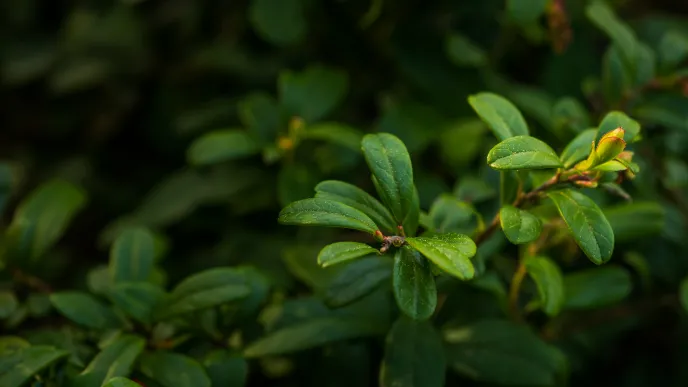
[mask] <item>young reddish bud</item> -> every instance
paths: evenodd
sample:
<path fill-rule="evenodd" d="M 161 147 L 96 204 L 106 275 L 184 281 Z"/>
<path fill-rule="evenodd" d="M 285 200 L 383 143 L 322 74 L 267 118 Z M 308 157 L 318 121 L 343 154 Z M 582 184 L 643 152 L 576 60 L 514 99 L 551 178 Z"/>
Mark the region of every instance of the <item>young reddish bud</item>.
<path fill-rule="evenodd" d="M 598 186 L 598 182 L 596 181 L 575 181 L 574 184 L 586 188 L 595 188 Z"/>
<path fill-rule="evenodd" d="M 384 236 L 380 230 L 376 230 L 374 234 L 374 237 L 376 241 L 381 242 L 384 240 Z"/>

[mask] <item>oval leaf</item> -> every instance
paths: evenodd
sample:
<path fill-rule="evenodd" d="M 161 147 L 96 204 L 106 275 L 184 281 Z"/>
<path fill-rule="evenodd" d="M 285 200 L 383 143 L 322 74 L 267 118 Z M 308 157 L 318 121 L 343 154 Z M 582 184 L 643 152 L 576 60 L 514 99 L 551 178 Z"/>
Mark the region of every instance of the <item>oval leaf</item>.
<path fill-rule="evenodd" d="M 187 159 L 190 164 L 198 166 L 214 164 L 239 158 L 250 156 L 258 153 L 260 148 L 256 141 L 245 131 L 237 129 L 231 130 L 221 130 L 209 132 L 198 138 L 190 145 L 187 151 Z"/>
<path fill-rule="evenodd" d="M 185 279 L 174 288 L 164 304 L 158 310 L 157 318 L 166 318 L 208 308 L 243 299 L 250 295 L 251 289 L 249 281 L 244 272 L 236 268 L 214 268 L 193 275 Z"/>
<path fill-rule="evenodd" d="M 379 251 L 365 244 L 356 242 L 338 242 L 325 246 L 320 252 L 317 259 L 320 266 L 325 267 L 340 263 L 372 254 L 378 254 Z"/>
<path fill-rule="evenodd" d="M 562 164 L 557 155 L 549 145 L 536 138 L 528 136 L 516 136 L 503 141 L 498 144 L 489 151 L 487 158 L 487 163 L 493 168 L 499 170 L 560 168 Z"/>
<path fill-rule="evenodd" d="M 384 281 L 391 277 L 392 271 L 392 265 L 390 260 L 385 257 L 368 257 L 352 263 L 348 265 L 332 279 L 323 298 L 327 304 L 332 307 L 339 307 L 347 305 L 369 294 L 379 287 Z"/>
<path fill-rule="evenodd" d="M 500 213 L 500 221 L 502 230 L 509 241 L 515 244 L 522 244 L 531 242 L 537 239 L 542 230 L 542 223 L 539 218 L 527 211 L 519 209 L 510 205 L 506 205 L 501 208 Z"/>
<path fill-rule="evenodd" d="M 300 351 L 325 345 L 329 343 L 362 337 L 375 336 L 381 334 L 381 327 L 359 318 L 349 317 L 324 317 L 305 322 L 291 325 L 273 332 L 249 345 L 244 352 L 244 356 L 248 358 L 271 356 Z"/>
<path fill-rule="evenodd" d="M 498 140 L 502 141 L 515 136 L 525 136 L 529 135 L 528 127 L 520 111 L 510 101 L 499 95 L 487 92 L 483 92 L 469 96 L 468 101 L 473 109 L 490 128 L 496 136 Z"/>
<path fill-rule="evenodd" d="M 366 215 L 357 209 L 333 200 L 318 198 L 311 198 L 302 200 L 292 203 L 286 207 L 280 212 L 278 220 L 281 224 L 333 227 L 345 228 L 357 230 L 374 234 L 378 229 L 375 223 Z"/>
<path fill-rule="evenodd" d="M 429 212 L 429 228 L 434 232 L 442 233 L 449 232 L 472 234 L 475 230 L 481 226 L 482 222 L 480 215 L 471 204 L 464 202 L 449 194 L 441 194 L 433 203 Z"/>
<path fill-rule="evenodd" d="M 98 385 L 99 386 L 113 378 L 117 377 L 128 376 L 131 372 L 133 366 L 138 357 L 143 351 L 146 343 L 143 338 L 133 335 L 126 334 L 116 338 L 106 345 L 105 347 L 74 380 L 74 387 L 81 386 L 85 387 Z"/>
<path fill-rule="evenodd" d="M 414 321 L 402 316 L 395 323 L 387 336 L 384 359 L 380 373 L 380 386 L 385 387 L 444 387 L 446 362 L 442 340 L 440 335 L 430 322 L 425 322 Z"/>
<path fill-rule="evenodd" d="M 153 234 L 148 230 L 140 227 L 126 229 L 117 237 L 110 251 L 110 273 L 113 283 L 144 281 L 148 280 L 152 271 L 156 253 L 155 238 Z"/>
<path fill-rule="evenodd" d="M 372 219 L 384 232 L 392 234 L 397 231 L 394 218 L 388 209 L 374 197 L 361 189 L 351 184 L 339 181 L 329 180 L 319 183 L 315 188 L 316 193 L 314 197 L 337 201 L 359 210 Z"/>
<path fill-rule="evenodd" d="M 414 193 L 413 171 L 410 156 L 403 142 L 397 137 L 388 133 L 366 134 L 362 141 L 362 149 L 367 163 L 377 183 L 378 193 L 386 207 L 390 209 L 398 225 L 401 225 L 413 207 Z"/>
<path fill-rule="evenodd" d="M 465 280 L 473 278 L 475 271 L 474 267 L 470 259 L 476 254 L 477 247 L 473 241 L 466 235 L 451 233 L 447 233 L 406 239 L 407 243 L 417 250 L 443 270 L 448 273 L 460 279 Z"/>
<path fill-rule="evenodd" d="M 90 328 L 99 329 L 117 328 L 121 325 L 121 321 L 117 315 L 108 307 L 99 301 L 94 297 L 86 293 L 73 291 L 65 291 L 67 292 L 54 293 L 50 295 L 50 300 L 54 307 L 63 315 L 76 323 Z"/>
<path fill-rule="evenodd" d="M 39 373 L 45 368 L 70 354 L 68 351 L 60 350 L 50 346 L 36 345 L 13 352 L 10 354 L 4 354 L 0 360 L 0 386 L 7 387 L 19 387 L 24 385 L 30 378 Z"/>
<path fill-rule="evenodd" d="M 154 380 L 163 387 L 211 387 L 211 382 L 203 367 L 195 360 L 189 357 L 176 353 L 161 351 L 144 353 L 141 357 L 139 368 L 142 373 Z"/>
<path fill-rule="evenodd" d="M 608 261 L 612 255 L 614 247 L 614 234 L 610 224 L 598 206 L 592 199 L 577 191 L 568 189 L 547 194 L 553 201 L 557 207 L 561 216 L 567 225 L 575 241 L 592 262 L 599 265 Z"/>
<path fill-rule="evenodd" d="M 563 276 L 558 266 L 551 259 L 544 257 L 537 256 L 535 257 L 527 257 L 524 262 L 527 272 L 536 284 L 542 305 L 543 311 L 550 316 L 555 316 L 559 313 L 565 302 L 564 291 Z"/>
<path fill-rule="evenodd" d="M 587 129 L 575 137 L 566 147 L 561 154 L 560 159 L 565 168 L 569 168 L 578 162 L 588 157 L 592 150 L 592 145 L 595 140 L 597 133 L 597 129 Z"/>
<path fill-rule="evenodd" d="M 141 385 L 127 378 L 123 377 L 117 377 L 109 380 L 102 386 L 105 387 L 141 387 Z"/>
<path fill-rule="evenodd" d="M 435 311 L 437 300 L 436 284 L 429 262 L 416 251 L 406 245 L 396 251 L 394 260 L 393 281 L 393 287 L 395 298 L 399 307 L 403 313 L 415 320 L 424 320 L 429 318 Z"/>
<path fill-rule="evenodd" d="M 153 313 L 159 305 L 164 299 L 165 295 L 164 291 L 159 287 L 149 283 L 144 282 L 124 283 L 117 284 L 111 289 L 109 296 L 114 305 L 136 320 L 144 324 L 150 324 L 153 320 Z"/>

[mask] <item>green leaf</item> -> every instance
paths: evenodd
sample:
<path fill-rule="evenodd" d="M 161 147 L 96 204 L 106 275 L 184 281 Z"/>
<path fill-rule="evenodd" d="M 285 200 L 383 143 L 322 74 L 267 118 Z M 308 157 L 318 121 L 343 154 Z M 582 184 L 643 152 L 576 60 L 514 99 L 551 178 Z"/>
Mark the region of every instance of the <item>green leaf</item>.
<path fill-rule="evenodd" d="M 393 135 L 386 133 L 364 135 L 362 142 L 362 148 L 367 163 L 377 183 L 378 193 L 386 207 L 390 209 L 398 225 L 403 223 L 414 204 L 414 190 L 413 171 L 410 156 L 403 142 Z"/>
<path fill-rule="evenodd" d="M 506 139 L 492 148 L 488 154 L 487 159 L 487 163 L 493 168 L 499 170 L 532 169 L 538 169 L 559 168 L 563 166 L 557 155 L 551 147 L 542 141 L 536 138 L 528 136 L 517 136 Z"/>
<path fill-rule="evenodd" d="M 633 75 L 632 70 L 624 61 L 621 51 L 617 45 L 610 45 L 602 58 L 603 65 L 602 72 L 602 90 L 607 103 L 618 103 L 621 99 L 631 91 L 633 84 Z"/>
<path fill-rule="evenodd" d="M 632 280 L 628 271 L 621 267 L 617 266 L 607 266 L 599 268 L 588 269 L 570 274 L 564 275 L 564 287 L 566 296 L 565 309 L 589 309 L 602 307 L 617 303 L 627 297 L 632 292 Z"/>
<path fill-rule="evenodd" d="M 610 7 L 604 2 L 600 0 L 595 0 L 586 7 L 586 15 L 593 24 L 609 36 L 609 37 L 620 50 L 625 62 L 630 65 L 635 62 L 637 46 L 638 42 L 631 28 L 621 21 Z"/>
<path fill-rule="evenodd" d="M 525 258 L 524 262 L 527 272 L 536 284 L 542 305 L 543 312 L 552 317 L 558 315 L 564 304 L 565 300 L 563 277 L 562 273 L 558 266 L 550 258 L 539 256 Z"/>
<path fill-rule="evenodd" d="M 141 385 L 127 378 L 123 377 L 117 377 L 109 380 L 101 387 L 141 387 Z"/>
<path fill-rule="evenodd" d="M 575 241 L 592 262 L 599 265 L 605 263 L 611 258 L 614 247 L 614 232 L 607 219 L 594 201 L 578 191 L 568 189 L 549 193 L 548 195 L 556 205 L 561 216 L 567 225 Z"/>
<path fill-rule="evenodd" d="M 258 154 L 261 148 L 248 132 L 240 129 L 228 129 L 226 130 L 218 130 L 209 132 L 194 140 L 187 150 L 187 160 L 191 165 L 198 166 L 215 164 L 227 161 L 250 156 Z"/>
<path fill-rule="evenodd" d="M 482 92 L 468 97 L 468 102 L 474 110 L 493 132 L 498 140 L 502 141 L 515 136 L 525 136 L 529 135 L 528 127 L 521 113 L 510 101 L 499 95 L 487 92 Z"/>
<path fill-rule="evenodd" d="M 688 57 L 688 35 L 677 31 L 670 30 L 663 35 L 660 41 L 658 50 L 660 67 L 665 70 L 673 69 Z"/>
<path fill-rule="evenodd" d="M 535 22 L 545 13 L 548 4 L 548 0 L 507 0 L 506 4 L 508 16 L 517 23 L 524 26 Z"/>
<path fill-rule="evenodd" d="M 342 70 L 316 65 L 308 68 L 301 72 L 297 73 L 286 71 L 280 74 L 278 84 L 280 99 L 283 107 L 290 116 L 300 117 L 308 123 L 313 123 L 322 119 L 331 113 L 335 108 L 345 97 L 348 89 L 348 75 Z"/>
<path fill-rule="evenodd" d="M 446 363 L 443 345 L 441 337 L 430 322 L 426 321 L 421 322 L 412 320 L 402 316 L 395 322 L 386 339 L 385 354 L 380 373 L 380 386 L 385 387 L 443 387 L 445 382 Z"/>
<path fill-rule="evenodd" d="M 53 305 L 61 314 L 80 325 L 91 328 L 98 329 L 119 328 L 122 324 L 121 319 L 114 313 L 112 309 L 102 303 L 94 297 L 86 293 L 75 291 L 67 291 L 63 292 L 50 294 L 50 300 Z"/>
<path fill-rule="evenodd" d="M 293 45 L 302 42 L 306 36 L 307 32 L 307 24 L 304 12 L 304 4 L 302 0 L 252 0 L 250 5 L 248 18 L 256 32 L 264 39 L 269 42 L 279 46 Z"/>
<path fill-rule="evenodd" d="M 125 230 L 117 237 L 110 251 L 110 273 L 113 283 L 144 281 L 148 280 L 151 274 L 153 267 L 156 253 L 154 236 L 148 229 L 140 227 L 133 227 Z"/>
<path fill-rule="evenodd" d="M 205 358 L 203 363 L 214 387 L 220 387 L 225 386 L 230 387 L 241 387 L 245 386 L 248 376 L 248 365 L 245 359 L 238 355 L 232 354 L 226 350 L 216 350 L 209 353 Z"/>
<path fill-rule="evenodd" d="M 403 221 L 402 226 L 406 235 L 408 236 L 415 235 L 417 231 L 420 220 L 420 200 L 418 191 L 414 186 L 412 200 L 410 209 Z"/>
<path fill-rule="evenodd" d="M 445 40 L 445 51 L 450 60 L 457 66 L 466 67 L 483 67 L 487 62 L 487 56 L 482 48 L 479 47 L 463 35 L 455 33 L 450 33 Z"/>
<path fill-rule="evenodd" d="M 525 210 L 522 210 L 510 205 L 504 205 L 500 211 L 500 221 L 501 227 L 509 241 L 515 244 L 523 244 L 531 242 L 537 239 L 542 230 L 542 223 L 538 217 Z"/>
<path fill-rule="evenodd" d="M 464 202 L 449 194 L 441 194 L 433 203 L 430 209 L 429 216 L 431 229 L 433 232 L 444 233 L 449 232 L 471 234 L 482 225 L 482 220 L 480 215 L 471 204 Z"/>
<path fill-rule="evenodd" d="M 477 247 L 473 241 L 468 236 L 454 233 L 446 233 L 420 237 L 407 238 L 406 242 L 446 272 L 462 280 L 467 280 L 473 278 L 475 270 L 470 259 L 476 254 Z"/>
<path fill-rule="evenodd" d="M 614 232 L 615 241 L 635 241 L 640 238 L 647 237 L 661 233 L 664 227 L 666 212 L 664 208 L 659 204 L 655 202 L 633 202 L 635 203 L 617 205 L 613 207 L 605 208 L 604 213 Z"/>
<path fill-rule="evenodd" d="M 597 142 L 600 138 L 607 133 L 619 127 L 623 128 L 625 132 L 624 139 L 627 143 L 631 143 L 636 139 L 640 132 L 641 128 L 639 123 L 626 115 L 625 113 L 618 111 L 610 111 L 605 116 L 600 123 L 596 137 Z"/>
<path fill-rule="evenodd" d="M 140 322 L 144 324 L 151 324 L 153 321 L 153 313 L 163 300 L 165 296 L 164 290 L 150 283 L 142 282 L 134 282 L 130 283 L 124 282 L 115 285 L 110 291 L 109 296 L 115 306 L 116 306 L 128 315 Z"/>
<path fill-rule="evenodd" d="M 38 187 L 29 194 L 27 198 L 23 200 L 15 212 L 14 217 L 6 232 L 8 245 L 12 257 L 19 259 L 25 257 L 34 260 L 46 253 L 61 237 L 74 217 L 86 204 L 87 199 L 84 190 L 65 181 L 56 179 L 43 184 Z"/>
<path fill-rule="evenodd" d="M 336 201 L 347 205 L 360 211 L 371 218 L 380 229 L 386 233 L 394 235 L 397 231 L 396 224 L 392 215 L 388 209 L 374 197 L 361 189 L 351 184 L 339 181 L 329 180 L 319 183 L 315 188 L 316 193 L 314 197 Z"/>
<path fill-rule="evenodd" d="M 163 387 L 211 387 L 211 382 L 203 367 L 195 360 L 181 354 L 164 351 L 158 351 L 145 353 L 140 357 L 139 368 L 142 373 L 157 382 Z"/>
<path fill-rule="evenodd" d="M 340 307 L 350 304 L 371 293 L 375 290 L 392 275 L 392 263 L 388 258 L 384 257 L 373 256 L 371 257 L 363 258 L 348 265 L 331 280 L 324 296 L 324 301 L 331 307 Z"/>
<path fill-rule="evenodd" d="M 587 129 L 578 134 L 566 147 L 561 154 L 560 158 L 564 167 L 568 169 L 578 162 L 587 158 L 592 150 L 592 145 L 596 138 L 598 131 L 597 129 Z"/>
<path fill-rule="evenodd" d="M 325 345 L 330 343 L 352 339 L 379 335 L 384 331 L 378 326 L 358 317 L 349 317 L 339 316 L 337 317 L 323 317 L 291 325 L 272 332 L 248 345 L 244 352 L 244 356 L 248 358 L 254 358 L 278 355 L 301 351 Z"/>
<path fill-rule="evenodd" d="M 73 381 L 73 387 L 81 387 L 98 386 L 115 377 L 129 376 L 136 360 L 143 351 L 146 343 L 143 338 L 133 335 L 125 334 L 116 338 L 107 344 L 103 349 Z"/>
<path fill-rule="evenodd" d="M 437 144 L 440 149 L 440 155 L 443 161 L 449 167 L 458 170 L 469 165 L 473 161 L 474 161 L 482 150 L 487 128 L 485 124 L 478 118 L 472 118 L 453 121 L 445 126 L 445 130 L 442 131 L 437 138 Z"/>
<path fill-rule="evenodd" d="M 337 242 L 326 246 L 319 252 L 317 260 L 319 265 L 323 267 L 323 268 L 358 258 L 373 254 L 379 254 L 379 251 L 374 248 L 362 243 L 354 242 Z"/>
<path fill-rule="evenodd" d="M 566 358 L 558 349 L 545 343 L 526 326 L 500 320 L 483 320 L 465 327 L 450 328 L 444 331 L 444 338 L 447 343 L 446 351 L 448 363 L 457 373 L 474 380 L 492 384 L 519 386 L 551 386 L 556 385 L 557 376 L 564 372 L 566 365 Z"/>
<path fill-rule="evenodd" d="M 0 319 L 6 319 L 10 317 L 14 313 L 17 308 L 19 304 L 15 294 L 9 291 L 0 291 Z"/>
<path fill-rule="evenodd" d="M 591 126 L 591 123 L 589 114 L 585 107 L 577 100 L 571 97 L 565 97 L 558 100 L 555 104 L 552 109 L 553 122 L 556 128 L 567 129 L 575 133 L 579 133 Z"/>
<path fill-rule="evenodd" d="M 314 140 L 322 140 L 334 144 L 340 145 L 359 153 L 361 149 L 360 145 L 364 134 L 359 130 L 345 124 L 334 122 L 322 122 L 307 126 L 302 138 Z"/>
<path fill-rule="evenodd" d="M 275 141 L 278 132 L 281 128 L 282 123 L 282 119 L 278 104 L 271 95 L 259 92 L 248 95 L 238 105 L 238 115 L 243 125 L 252 132 L 265 143 L 271 143 Z"/>
<path fill-rule="evenodd" d="M 0 358 L 0 386 L 7 387 L 21 387 L 32 377 L 40 372 L 47 367 L 61 359 L 69 355 L 68 351 L 60 350 L 50 346 L 36 345 L 16 351 L 9 355 L 5 355 Z"/>
<path fill-rule="evenodd" d="M 336 201 L 322 198 L 311 198 L 302 200 L 292 203 L 286 207 L 280 212 L 278 220 L 281 224 L 294 225 L 315 226 L 334 227 L 352 229 L 374 234 L 378 229 L 373 220 L 362 212 L 354 208 Z"/>
<path fill-rule="evenodd" d="M 432 272 L 430 263 L 416 251 L 406 245 L 396 251 L 394 259 L 393 280 L 393 288 L 395 297 L 397 304 L 403 313 L 415 320 L 424 320 L 430 318 L 435 310 L 437 302 L 437 295 L 435 279 Z"/>

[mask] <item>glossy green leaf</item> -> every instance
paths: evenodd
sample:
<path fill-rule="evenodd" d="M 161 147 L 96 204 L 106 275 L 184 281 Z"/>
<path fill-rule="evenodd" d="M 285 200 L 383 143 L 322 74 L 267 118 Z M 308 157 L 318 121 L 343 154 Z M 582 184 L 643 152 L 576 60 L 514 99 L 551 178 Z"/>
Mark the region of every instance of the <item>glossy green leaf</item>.
<path fill-rule="evenodd" d="M 596 138 L 597 142 L 605 134 L 619 127 L 623 128 L 625 132 L 624 139 L 627 143 L 633 142 L 639 134 L 641 129 L 640 124 L 635 120 L 629 117 L 625 113 L 618 111 L 611 111 L 606 114 L 600 123 Z"/>
<path fill-rule="evenodd" d="M 247 129 L 256 134 L 256 138 L 260 138 L 265 143 L 270 143 L 275 141 L 278 132 L 281 128 L 282 122 L 281 114 L 278 104 L 271 95 L 259 92 L 253 93 L 244 98 L 238 105 L 238 114 L 242 123 Z"/>
<path fill-rule="evenodd" d="M 345 124 L 336 122 L 322 122 L 307 126 L 305 131 L 303 134 L 303 138 L 314 140 L 320 140 L 339 145 L 360 153 L 361 147 L 361 142 L 364 134 L 359 130 Z"/>
<path fill-rule="evenodd" d="M 532 242 L 538 238 L 542 230 L 542 222 L 538 217 L 525 210 L 519 209 L 510 205 L 506 205 L 501 208 L 500 213 L 500 223 L 505 235 L 509 241 L 515 244 L 522 244 Z"/>
<path fill-rule="evenodd" d="M 688 34 L 670 30 L 663 35 L 660 41 L 658 49 L 659 59 L 659 63 L 663 69 L 672 69 L 678 65 L 688 57 Z"/>
<path fill-rule="evenodd" d="M 291 325 L 272 332 L 248 345 L 244 351 L 244 356 L 248 358 L 254 358 L 278 355 L 301 351 L 340 341 L 371 336 L 376 336 L 384 332 L 384 329 L 360 318 L 350 317 L 322 317 Z"/>
<path fill-rule="evenodd" d="M 69 355 L 68 351 L 57 349 L 51 346 L 39 345 L 24 348 L 7 355 L 0 357 L 0 386 L 7 387 L 23 387 L 28 380 L 52 364 Z"/>
<path fill-rule="evenodd" d="M 636 57 L 637 47 L 638 42 L 631 28 L 619 19 L 612 9 L 603 0 L 595 0 L 588 5 L 585 10 L 587 18 L 597 27 L 609 36 L 609 37 L 620 50 L 624 59 L 629 65 L 633 63 Z"/>
<path fill-rule="evenodd" d="M 109 269 L 113 283 L 144 281 L 148 280 L 151 274 L 153 267 L 156 253 L 154 236 L 149 230 L 141 227 L 135 227 L 124 230 L 116 239 L 110 251 L 110 264 Z"/>
<path fill-rule="evenodd" d="M 559 168 L 563 166 L 557 155 L 551 147 L 542 141 L 536 138 L 528 136 L 517 136 L 506 139 L 492 148 L 488 154 L 487 159 L 487 163 L 493 168 L 499 170 L 538 169 Z"/>
<path fill-rule="evenodd" d="M 430 263 L 416 251 L 406 245 L 396 251 L 394 259 L 393 278 L 393 288 L 395 297 L 397 304 L 403 313 L 415 320 L 424 320 L 430 318 L 434 312 L 437 304 L 437 295 L 435 279 L 432 273 Z"/>
<path fill-rule="evenodd" d="M 141 385 L 127 378 L 123 377 L 116 377 L 107 381 L 102 387 L 141 387 Z"/>
<path fill-rule="evenodd" d="M 21 203 L 15 212 L 13 219 L 7 230 L 7 243 L 12 256 L 20 259 L 26 257 L 33 259 L 37 259 L 49 250 L 61 237 L 76 213 L 85 207 L 87 200 L 86 194 L 81 188 L 62 180 L 52 180 L 41 185 L 31 192 Z"/>
<path fill-rule="evenodd" d="M 472 205 L 458 199 L 452 195 L 446 194 L 441 194 L 433 203 L 429 212 L 430 230 L 434 232 L 443 233 L 449 232 L 471 234 L 482 225 L 482 220 L 479 214 Z"/>
<path fill-rule="evenodd" d="M 100 329 L 116 328 L 122 326 L 122 321 L 113 311 L 113 310 L 92 296 L 86 293 L 75 291 L 66 291 L 64 292 L 54 293 L 50 295 L 50 300 L 55 308 L 64 316 L 78 324 L 89 328 Z"/>
<path fill-rule="evenodd" d="M 542 309 L 548 316 L 555 316 L 559 313 L 563 306 L 565 301 L 564 285 L 562 273 L 557 264 L 547 257 L 537 256 L 528 256 L 524 261 L 527 272 L 536 284 L 542 305 Z"/>
<path fill-rule="evenodd" d="M 325 246 L 320 252 L 317 259 L 319 266 L 326 267 L 373 254 L 379 254 L 378 250 L 365 244 L 357 242 L 338 242 Z"/>
<path fill-rule="evenodd" d="M 287 114 L 301 118 L 310 124 L 322 119 L 331 113 L 344 98 L 348 90 L 348 75 L 342 70 L 317 65 L 306 68 L 304 71 L 296 73 L 287 70 L 279 75 L 278 85 L 281 103 Z"/>
<path fill-rule="evenodd" d="M 362 142 L 362 148 L 367 163 L 377 183 L 378 193 L 383 202 L 391 211 L 398 224 L 402 224 L 407 215 L 411 210 L 414 204 L 414 190 L 413 171 L 410 156 L 403 142 L 393 135 L 386 133 L 364 135 Z"/>
<path fill-rule="evenodd" d="M 487 319 L 468 326 L 445 329 L 444 336 L 448 363 L 457 373 L 474 380 L 492 384 L 518 386 L 555 386 L 558 375 L 562 374 L 566 367 L 566 358 L 558 349 L 545 343 L 525 325 L 518 325 L 508 321 Z"/>
<path fill-rule="evenodd" d="M 386 257 L 371 256 L 361 259 L 348 265 L 331 280 L 324 295 L 324 300 L 330 307 L 339 307 L 347 305 L 371 293 L 392 276 L 392 263 L 390 259 Z"/>
<path fill-rule="evenodd" d="M 129 376 L 133 368 L 135 362 L 144 349 L 146 343 L 144 339 L 135 335 L 125 334 L 114 339 L 105 346 L 93 359 L 89 364 L 73 381 L 73 387 L 79 387 L 100 386 L 111 379 L 117 377 Z"/>
<path fill-rule="evenodd" d="M 290 45 L 300 43 L 306 37 L 307 31 L 307 22 L 304 13 L 304 2 L 301 0 L 252 0 L 249 9 L 249 19 L 253 27 L 262 38 L 274 44 L 282 46 Z"/>
<path fill-rule="evenodd" d="M 567 225 L 575 241 L 592 262 L 599 265 L 605 263 L 611 258 L 614 248 L 614 234 L 613 229 L 601 210 L 593 200 L 578 191 L 568 189 L 549 193 L 548 195 L 556 205 L 561 216 Z"/>
<path fill-rule="evenodd" d="M 144 353 L 141 357 L 139 363 L 139 370 L 145 375 L 156 381 L 163 387 L 211 387 L 211 382 L 204 368 L 196 360 L 178 353 L 162 351 Z"/>
<path fill-rule="evenodd" d="M 595 129 L 587 129 L 578 134 L 566 147 L 562 152 L 560 158 L 564 167 L 569 168 L 576 164 L 578 162 L 587 158 L 592 150 L 593 142 L 595 141 L 598 131 Z"/>
<path fill-rule="evenodd" d="M 250 295 L 251 291 L 246 274 L 237 267 L 221 267 L 206 270 L 202 272 L 191 275 L 178 284 L 167 297 L 164 303 L 158 309 L 157 317 L 161 319 L 168 318 L 178 315 L 213 307 L 228 303 L 241 301 Z"/>
<path fill-rule="evenodd" d="M 635 203 L 623 204 L 604 209 L 604 214 L 611 226 L 614 232 L 615 241 L 634 241 L 644 237 L 648 238 L 658 234 L 663 230 L 665 222 L 666 210 L 659 204 L 655 202 L 633 202 Z"/>
<path fill-rule="evenodd" d="M 555 127 L 568 130 L 575 133 L 580 133 L 591 126 L 590 116 L 586 108 L 577 100 L 571 97 L 565 97 L 558 100 L 554 105 L 552 109 L 552 116 Z"/>
<path fill-rule="evenodd" d="M 406 239 L 407 243 L 449 274 L 463 280 L 471 279 L 476 272 L 470 259 L 476 254 L 476 246 L 472 239 L 465 235 L 453 233 L 444 233 L 426 236 L 410 238 Z"/>
<path fill-rule="evenodd" d="M 187 161 L 192 165 L 198 166 L 214 164 L 258 154 L 260 148 L 256 141 L 252 138 L 248 132 L 240 129 L 229 129 L 209 132 L 194 140 L 187 150 Z"/>
<path fill-rule="evenodd" d="M 528 127 L 521 113 L 510 101 L 499 95 L 487 92 L 483 92 L 469 96 L 468 101 L 473 109 L 490 128 L 496 136 L 498 140 L 502 141 L 515 136 L 525 136 L 529 135 Z"/>
<path fill-rule="evenodd" d="M 420 200 L 418 190 L 414 187 L 412 199 L 411 204 L 409 211 L 406 216 L 402 222 L 402 226 L 406 235 L 408 236 L 415 235 L 417 231 L 420 220 Z"/>
<path fill-rule="evenodd" d="M 443 387 L 445 381 L 446 363 L 441 336 L 429 321 L 415 321 L 402 316 L 395 322 L 386 339 L 385 353 L 380 373 L 380 387 Z"/>
<path fill-rule="evenodd" d="M 116 306 L 129 316 L 144 324 L 150 324 L 153 320 L 153 315 L 156 309 L 162 302 L 165 296 L 164 291 L 159 287 L 150 283 L 144 282 L 123 282 L 112 287 L 109 296 L 115 306 Z"/>
<path fill-rule="evenodd" d="M 352 229 L 374 234 L 378 228 L 372 219 L 362 212 L 352 207 L 333 200 L 320 198 L 311 198 L 302 200 L 292 203 L 286 207 L 280 212 L 278 220 L 281 224 L 294 225 L 313 226 L 334 227 Z"/>
<path fill-rule="evenodd" d="M 339 181 L 331 180 L 320 182 L 315 188 L 316 193 L 314 197 L 319 198 L 332 200 L 343 203 L 360 211 L 371 218 L 380 229 L 386 233 L 393 234 L 397 233 L 396 224 L 392 215 L 388 209 L 374 197 L 361 189 L 351 184 Z"/>
<path fill-rule="evenodd" d="M 481 67 L 487 63 L 487 56 L 483 49 L 480 48 L 466 37 L 460 34 L 452 33 L 447 36 L 445 40 L 445 51 L 450 60 L 457 66 L 466 67 Z"/>
<path fill-rule="evenodd" d="M 506 4 L 507 12 L 510 18 L 521 25 L 527 25 L 536 21 L 545 13 L 548 4 L 548 0 L 507 0 Z"/>
<path fill-rule="evenodd" d="M 7 291 L 0 291 L 0 320 L 8 318 L 13 314 L 19 305 L 18 301 L 14 293 Z"/>
<path fill-rule="evenodd" d="M 249 368 L 246 360 L 239 355 L 233 354 L 226 350 L 216 350 L 211 352 L 204 358 L 203 363 L 207 373 L 211 380 L 213 387 L 221 386 L 243 387 L 247 382 Z"/>
<path fill-rule="evenodd" d="M 589 269 L 565 275 L 564 278 L 564 287 L 566 296 L 565 309 L 589 309 L 602 307 L 616 303 L 627 297 L 632 292 L 632 280 L 630 275 L 626 269 L 618 266 L 607 266 L 599 268 Z"/>

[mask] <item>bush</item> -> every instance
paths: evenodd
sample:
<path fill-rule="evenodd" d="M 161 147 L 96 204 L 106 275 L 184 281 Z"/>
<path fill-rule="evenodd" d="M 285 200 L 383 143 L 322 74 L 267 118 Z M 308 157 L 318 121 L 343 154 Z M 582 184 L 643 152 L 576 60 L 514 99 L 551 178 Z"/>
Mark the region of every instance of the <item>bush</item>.
<path fill-rule="evenodd" d="M 688 273 L 685 256 L 688 208 L 688 6 L 679 2 L 526 0 L 442 1 L 316 1 L 312 0 L 48 2 L 9 0 L 2 15 L 0 65 L 3 116 L 0 208 L 3 212 L 0 270 L 0 386 L 138 387 L 301 386 L 619 386 L 686 385 Z"/>

